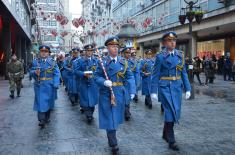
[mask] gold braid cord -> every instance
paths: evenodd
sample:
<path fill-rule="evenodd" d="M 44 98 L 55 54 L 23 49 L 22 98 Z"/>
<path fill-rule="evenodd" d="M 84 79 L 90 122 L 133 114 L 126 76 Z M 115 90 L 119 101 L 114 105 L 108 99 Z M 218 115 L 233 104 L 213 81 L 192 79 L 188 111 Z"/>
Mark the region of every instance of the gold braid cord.
<path fill-rule="evenodd" d="M 125 59 L 124 71 L 122 72 L 118 72 L 117 74 L 117 78 L 121 77 L 124 78 L 125 76 L 125 75 L 128 65 L 127 61 Z"/>

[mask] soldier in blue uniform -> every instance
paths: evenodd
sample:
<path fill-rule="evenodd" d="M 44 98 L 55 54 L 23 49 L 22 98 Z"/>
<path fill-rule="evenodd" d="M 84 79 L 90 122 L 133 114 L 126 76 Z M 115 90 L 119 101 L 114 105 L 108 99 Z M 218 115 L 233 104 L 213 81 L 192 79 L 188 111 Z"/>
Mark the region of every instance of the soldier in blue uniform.
<path fill-rule="evenodd" d="M 75 105 L 75 103 L 78 103 L 79 92 L 78 91 L 78 80 L 74 73 L 74 71 L 73 71 L 76 66 L 78 59 L 79 59 L 78 56 L 79 49 L 77 48 L 73 48 L 72 51 L 72 57 L 71 57 L 66 61 L 64 69 L 66 70 L 67 74 L 67 85 L 69 98 L 71 102 L 72 105 Z"/>
<path fill-rule="evenodd" d="M 84 47 L 85 51 L 85 56 L 79 59 L 76 67 L 74 71 L 76 75 L 79 78 L 80 82 L 79 87 L 81 91 L 80 92 L 80 106 L 82 110 L 80 111 L 84 111 L 85 114 L 87 118 L 88 123 L 90 123 L 93 119 L 93 113 L 95 109 L 95 106 L 98 102 L 98 89 L 97 85 L 94 80 L 94 73 L 97 67 L 98 63 L 97 59 L 95 57 L 94 59 L 93 53 L 94 49 L 92 45 L 87 45 Z"/>
<path fill-rule="evenodd" d="M 133 74 L 128 66 L 128 62 L 122 57 L 118 56 L 119 40 L 117 37 L 113 37 L 106 40 L 105 45 L 108 49 L 110 56 L 104 57 L 103 61 L 104 67 L 110 80 L 107 80 L 104 73 L 100 62 L 95 73 L 95 79 L 97 83 L 100 88 L 99 99 L 99 125 L 100 129 L 105 129 L 107 133 L 108 142 L 110 147 L 112 147 L 112 151 L 115 152 L 119 151 L 116 135 L 116 131 L 119 125 L 123 123 L 124 119 L 124 113 L 126 101 L 127 103 L 129 99 L 129 94 L 126 90 L 124 86 L 124 82 L 128 82 L 131 88 L 135 88 L 134 79 Z M 112 87 L 114 93 L 115 99 L 115 106 L 111 105 L 111 96 L 110 87 Z M 131 98 L 133 98 L 136 91 L 135 89 L 130 90 Z"/>
<path fill-rule="evenodd" d="M 135 80 L 136 89 L 136 93 L 134 99 L 133 99 L 137 104 L 138 100 L 138 92 L 140 88 L 140 78 L 141 80 L 140 76 L 139 63 L 136 57 L 136 51 L 137 50 L 133 49 L 131 51 L 130 67 L 130 68 L 133 73 Z"/>
<path fill-rule="evenodd" d="M 63 62 L 63 74 L 62 75 L 65 87 L 65 91 L 68 92 L 68 70 L 66 68 L 68 63 L 71 58 L 71 57 L 70 53 L 73 51 L 70 52 L 66 54 L 65 53 L 65 58 Z"/>
<path fill-rule="evenodd" d="M 125 109 L 125 120 L 128 121 L 129 121 L 130 117 L 131 117 L 130 108 L 131 97 L 130 94 L 131 94 L 130 90 L 134 89 L 137 87 L 133 88 L 130 88 L 130 86 L 128 82 L 125 82 L 124 84 L 126 91 L 126 93 L 127 91 L 129 95 L 128 102 L 126 102 Z M 128 63 L 128 66 L 131 70 L 133 66 L 134 65 L 130 58 L 131 58 L 131 49 L 127 47 L 126 47 L 122 49 L 121 52 L 122 56 L 125 58 Z M 132 71 L 133 77 L 134 75 Z M 135 81 L 134 82 L 135 84 Z"/>
<path fill-rule="evenodd" d="M 169 148 L 178 152 L 179 148 L 175 142 L 174 129 L 173 131 L 174 123 L 178 122 L 180 118 L 181 107 L 182 93 L 182 84 L 186 92 L 186 99 L 189 99 L 191 95 L 190 91 L 191 89 L 186 70 L 184 56 L 183 52 L 175 49 L 177 36 L 175 32 L 168 32 L 163 35 L 162 39 L 166 48 L 161 52 L 156 55 L 155 63 L 153 69 L 151 87 L 151 97 L 157 100 L 158 96 L 159 96 L 164 109 L 164 113 L 165 121 L 163 132 L 163 139 L 169 143 Z"/>
<path fill-rule="evenodd" d="M 145 105 L 149 107 L 149 109 L 152 109 L 152 102 L 150 94 L 150 88 L 151 80 L 152 68 L 154 64 L 154 60 L 152 58 L 152 50 L 150 49 L 145 51 L 146 56 L 146 60 L 145 58 L 141 63 L 140 69 L 140 73 L 142 77 L 142 95 L 145 95 Z"/>
<path fill-rule="evenodd" d="M 35 95 L 34 106 L 34 110 L 38 112 L 38 116 L 39 124 L 42 128 L 44 128 L 46 123 L 48 123 L 50 118 L 50 110 L 53 109 L 55 100 L 56 98 L 56 90 L 58 89 L 60 82 L 60 72 L 58 67 L 56 63 L 53 59 L 49 57 L 50 47 L 46 46 L 43 45 L 39 47 L 40 53 L 40 58 L 34 60 L 32 64 L 32 69 L 31 67 L 30 75 L 35 79 L 34 86 Z"/>

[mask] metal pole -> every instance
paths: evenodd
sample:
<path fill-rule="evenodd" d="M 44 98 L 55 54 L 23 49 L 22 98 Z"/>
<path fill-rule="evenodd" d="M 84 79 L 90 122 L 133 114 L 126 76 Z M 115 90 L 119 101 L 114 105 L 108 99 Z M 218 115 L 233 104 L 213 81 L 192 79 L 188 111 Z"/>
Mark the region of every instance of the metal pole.
<path fill-rule="evenodd" d="M 189 76 L 189 80 L 191 85 L 191 95 L 190 99 L 194 99 L 195 98 L 195 94 L 194 81 L 193 72 L 193 68 L 189 68 L 189 73 L 188 71 Z M 191 46 L 192 46 L 193 42 L 192 39 L 193 35 L 192 34 L 192 22 L 189 22 L 189 34 L 191 41 Z M 189 55 L 190 63 L 189 65 L 193 65 L 192 52 L 192 47 L 191 48 L 191 51 L 189 51 Z M 189 8 L 190 13 L 193 9 L 193 7 L 192 3 L 189 7 Z"/>

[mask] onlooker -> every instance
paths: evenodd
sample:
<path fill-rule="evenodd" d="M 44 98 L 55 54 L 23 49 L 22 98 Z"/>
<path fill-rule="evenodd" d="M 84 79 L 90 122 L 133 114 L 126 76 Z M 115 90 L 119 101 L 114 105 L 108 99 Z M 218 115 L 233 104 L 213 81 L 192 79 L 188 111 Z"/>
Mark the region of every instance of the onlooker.
<path fill-rule="evenodd" d="M 199 57 L 195 57 L 193 63 L 193 78 L 195 74 L 196 75 L 199 83 L 201 86 L 202 84 L 200 77 L 201 69 L 200 67 L 202 62 L 201 61 Z"/>
<path fill-rule="evenodd" d="M 214 72 L 214 66 L 212 60 L 213 59 L 209 59 L 207 56 L 204 62 L 204 70 L 206 78 L 205 85 L 209 84 L 208 83 L 208 79 L 209 81 L 209 83 L 213 83 L 215 77 Z"/>
<path fill-rule="evenodd" d="M 223 69 L 224 81 L 226 81 L 227 80 L 227 76 L 228 76 L 228 80 L 232 80 L 231 79 L 231 75 L 232 67 L 231 69 L 232 65 L 230 60 L 230 56 L 228 54 L 224 60 L 224 65 Z"/>
<path fill-rule="evenodd" d="M 221 75 L 223 74 L 223 70 L 224 60 L 224 56 L 221 56 L 218 60 L 218 64 L 217 62 L 218 66 L 218 74 Z"/>

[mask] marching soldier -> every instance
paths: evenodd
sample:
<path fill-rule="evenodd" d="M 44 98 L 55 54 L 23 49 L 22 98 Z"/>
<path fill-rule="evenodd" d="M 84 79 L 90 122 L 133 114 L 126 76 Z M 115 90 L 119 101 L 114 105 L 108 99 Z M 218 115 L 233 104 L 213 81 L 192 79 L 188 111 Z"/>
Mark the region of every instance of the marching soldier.
<path fill-rule="evenodd" d="M 95 105 L 97 104 L 98 100 L 98 89 L 97 85 L 94 80 L 94 73 L 97 67 L 98 63 L 97 59 L 93 57 L 93 52 L 94 50 L 92 45 L 87 45 L 83 48 L 85 48 L 85 56 L 78 60 L 77 66 L 76 67 L 74 71 L 76 75 L 77 76 L 78 76 L 80 83 L 79 81 L 80 95 L 80 105 L 82 110 L 80 111 L 84 111 L 85 114 L 87 118 L 88 123 L 90 123 L 93 119 L 93 113 L 95 109 Z"/>
<path fill-rule="evenodd" d="M 30 75 L 35 79 L 34 86 L 35 97 L 34 104 L 34 110 L 38 112 L 39 127 L 40 125 L 42 129 L 43 128 L 44 128 L 46 123 L 50 123 L 50 112 L 53 108 L 56 97 L 56 91 L 59 87 L 60 81 L 60 72 L 58 67 L 56 63 L 53 59 L 49 57 L 50 49 L 48 46 L 43 45 L 39 47 L 40 52 L 40 56 L 39 58 L 34 60 L 32 64 L 32 69 L 31 67 Z"/>
<path fill-rule="evenodd" d="M 73 48 L 72 51 L 72 57 L 71 57 L 68 59 L 67 59 L 64 69 L 66 70 L 67 74 L 67 83 L 68 93 L 70 101 L 73 106 L 76 104 L 74 103 L 78 103 L 78 99 L 79 95 L 78 88 L 79 84 L 78 83 L 79 81 L 73 71 L 76 66 L 78 59 L 79 59 L 78 56 L 79 49 L 77 48 Z"/>
<path fill-rule="evenodd" d="M 152 58 L 152 49 L 151 51 L 150 49 L 145 51 L 146 57 L 147 58 L 143 60 L 140 67 L 142 79 L 142 95 L 145 95 L 145 105 L 149 107 L 149 109 L 152 109 L 152 102 L 150 94 L 150 88 L 151 80 L 152 68 L 154 64 L 154 60 Z"/>
<path fill-rule="evenodd" d="M 134 49 L 131 50 L 131 55 L 130 66 L 131 70 L 133 73 L 135 80 L 136 89 L 136 93 L 134 99 L 133 99 L 137 104 L 138 100 L 138 92 L 140 85 L 140 77 L 139 64 L 138 60 L 136 58 L 136 50 Z"/>
<path fill-rule="evenodd" d="M 130 105 L 131 99 L 130 92 L 132 88 L 130 88 L 130 86 L 128 82 L 125 82 L 124 85 L 126 90 L 128 94 L 128 102 L 126 102 L 125 109 L 125 120 L 128 121 L 129 121 L 129 120 L 131 116 L 130 109 Z M 131 49 L 126 47 L 122 49 L 121 52 L 122 56 L 125 58 L 128 63 L 128 66 L 131 70 L 133 66 L 131 59 L 130 61 L 131 55 Z M 134 82 L 135 84 L 135 81 Z"/>
<path fill-rule="evenodd" d="M 155 63 L 153 69 L 151 87 L 151 97 L 157 100 L 158 96 L 157 93 L 159 94 L 160 100 L 163 106 L 164 110 L 165 123 L 163 130 L 163 139 L 169 143 L 169 148 L 177 152 L 179 149 L 175 142 L 174 130 L 173 128 L 175 123 L 179 122 L 181 108 L 182 88 L 182 83 L 186 91 L 186 99 L 189 99 L 191 95 L 190 91 L 191 89 L 186 70 L 184 56 L 183 52 L 175 49 L 177 36 L 174 32 L 169 32 L 163 35 L 162 39 L 166 48 L 161 52 L 156 55 Z"/>
<path fill-rule="evenodd" d="M 95 79 L 97 83 L 100 87 L 99 108 L 99 125 L 100 129 L 105 129 L 107 133 L 108 142 L 110 147 L 111 147 L 113 152 L 117 152 L 119 150 L 117 141 L 116 132 L 119 124 L 122 124 L 124 120 L 124 111 L 126 102 L 128 102 L 129 95 L 124 86 L 124 82 L 128 82 L 130 86 L 133 90 L 130 90 L 131 98 L 132 100 L 135 93 L 136 93 L 133 74 L 132 74 L 130 69 L 127 64 L 128 62 L 123 58 L 118 56 L 119 38 L 113 37 L 106 40 L 105 45 L 108 49 L 109 53 L 109 56 L 105 57 L 98 67 L 95 73 Z"/>
<path fill-rule="evenodd" d="M 22 84 L 22 80 L 24 76 L 24 70 L 23 65 L 19 60 L 18 61 L 16 56 L 17 55 L 13 54 L 10 62 L 7 63 L 6 72 L 7 73 L 9 77 L 10 91 L 10 98 L 14 99 L 14 93 L 16 88 L 17 92 L 17 96 L 20 97 L 20 95 Z"/>

